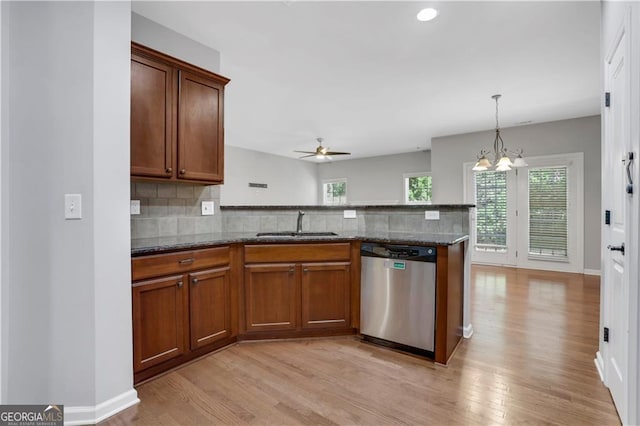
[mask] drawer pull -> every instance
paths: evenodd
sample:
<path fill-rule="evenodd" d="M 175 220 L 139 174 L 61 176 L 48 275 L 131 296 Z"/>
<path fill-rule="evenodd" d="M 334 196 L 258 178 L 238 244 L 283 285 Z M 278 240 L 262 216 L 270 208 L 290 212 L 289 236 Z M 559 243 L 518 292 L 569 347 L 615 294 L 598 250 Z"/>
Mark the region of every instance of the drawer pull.
<path fill-rule="evenodd" d="M 168 168 L 166 168 L 166 172 L 167 174 L 171 174 L 173 171 L 174 170 L 170 167 Z"/>
<path fill-rule="evenodd" d="M 309 271 L 308 268 L 304 268 L 303 271 L 303 272 L 307 273 Z"/>
<path fill-rule="evenodd" d="M 288 272 L 290 273 L 294 273 L 295 271 L 294 267 L 291 267 Z"/>
<path fill-rule="evenodd" d="M 183 286 L 183 282 L 182 281 L 178 281 L 177 283 L 177 287 L 180 288 L 184 287 Z"/>
<path fill-rule="evenodd" d="M 192 284 L 194 285 L 198 284 L 199 280 L 197 278 L 193 278 L 192 280 Z"/>
<path fill-rule="evenodd" d="M 182 169 L 178 172 L 181 172 L 179 173 L 183 175 L 186 174 L 186 169 Z"/>
<path fill-rule="evenodd" d="M 196 260 L 193 258 L 190 258 L 186 259 L 180 260 L 177 262 L 181 265 L 185 265 L 193 263 Z"/>

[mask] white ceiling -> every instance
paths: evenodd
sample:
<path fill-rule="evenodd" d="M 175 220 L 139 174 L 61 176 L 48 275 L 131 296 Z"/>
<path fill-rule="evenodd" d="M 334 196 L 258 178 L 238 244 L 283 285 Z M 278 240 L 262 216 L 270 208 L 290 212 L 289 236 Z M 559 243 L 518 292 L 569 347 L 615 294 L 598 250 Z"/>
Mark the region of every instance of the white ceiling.
<path fill-rule="evenodd" d="M 432 137 L 492 129 L 495 123 L 493 94 L 500 93 L 500 126 L 511 127 L 527 121 L 542 122 L 599 114 L 600 89 L 599 44 L 600 2 L 481 2 L 326 1 L 209 2 L 133 2 L 133 11 L 222 52 L 220 73 L 232 79 L 226 90 L 225 114 L 226 144 L 295 157 L 293 150 L 315 150 L 317 136 L 325 137 L 325 145 L 335 150 L 352 152 L 354 158 L 429 149 Z M 433 22 L 418 22 L 415 17 L 421 7 L 435 6 L 441 13 Z"/>

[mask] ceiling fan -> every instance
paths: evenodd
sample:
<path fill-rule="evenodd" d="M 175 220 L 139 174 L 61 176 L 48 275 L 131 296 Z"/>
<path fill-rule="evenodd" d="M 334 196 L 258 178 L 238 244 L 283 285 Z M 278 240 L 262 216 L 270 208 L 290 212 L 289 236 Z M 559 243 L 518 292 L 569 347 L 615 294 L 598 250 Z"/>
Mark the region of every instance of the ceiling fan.
<path fill-rule="evenodd" d="M 331 159 L 331 155 L 352 155 L 348 152 L 344 152 L 330 151 L 329 148 L 322 147 L 323 138 L 320 137 L 316 138 L 319 145 L 314 152 L 306 151 L 293 151 L 299 153 L 308 154 L 300 157 L 301 158 L 306 158 L 315 156 L 318 159 Z"/>

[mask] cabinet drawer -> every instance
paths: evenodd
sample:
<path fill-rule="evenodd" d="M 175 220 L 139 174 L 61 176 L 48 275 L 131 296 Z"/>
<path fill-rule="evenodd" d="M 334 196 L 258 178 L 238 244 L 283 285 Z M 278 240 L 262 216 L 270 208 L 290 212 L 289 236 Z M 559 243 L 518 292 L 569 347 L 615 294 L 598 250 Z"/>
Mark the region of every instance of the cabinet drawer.
<path fill-rule="evenodd" d="M 327 244 L 280 244 L 246 245 L 244 251 L 245 263 L 280 262 L 298 262 L 329 261 L 350 260 L 350 243 L 329 243 Z"/>
<path fill-rule="evenodd" d="M 132 259 L 132 280 L 135 281 L 142 279 L 176 273 L 180 273 L 205 268 L 227 265 L 230 260 L 229 247 L 216 247 L 216 248 L 196 250 L 165 254 L 146 256 Z"/>

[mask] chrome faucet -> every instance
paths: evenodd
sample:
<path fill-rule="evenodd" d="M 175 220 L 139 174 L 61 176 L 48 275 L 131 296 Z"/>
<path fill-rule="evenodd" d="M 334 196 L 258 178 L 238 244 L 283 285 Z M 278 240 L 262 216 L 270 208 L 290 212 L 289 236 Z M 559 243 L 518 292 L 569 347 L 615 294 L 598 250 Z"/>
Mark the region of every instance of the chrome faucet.
<path fill-rule="evenodd" d="M 298 233 L 302 233 L 302 220 L 305 213 L 303 211 L 299 211 L 298 214 L 296 232 Z"/>

